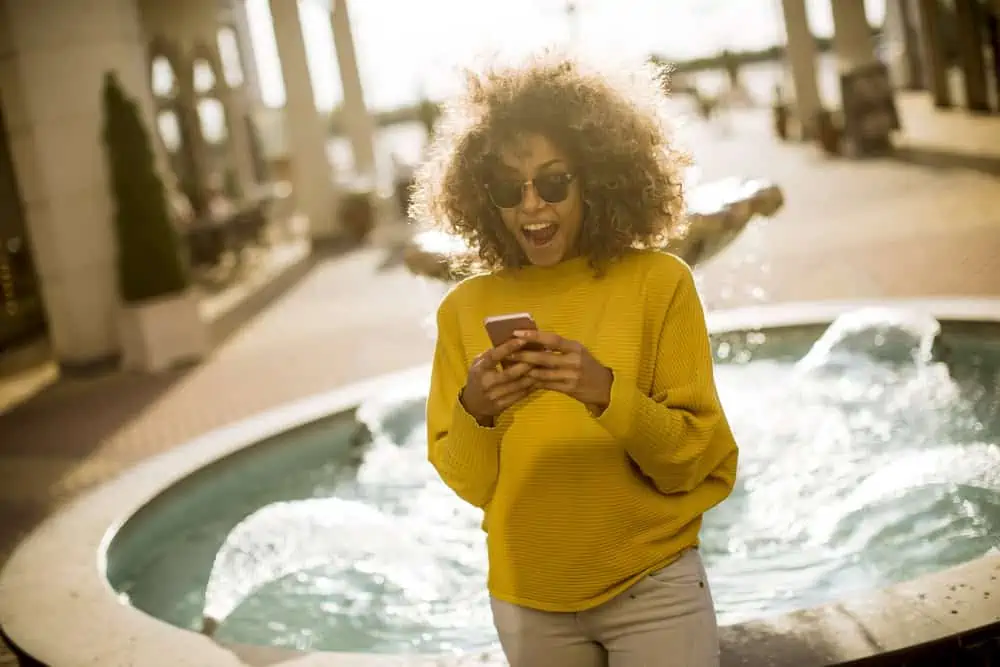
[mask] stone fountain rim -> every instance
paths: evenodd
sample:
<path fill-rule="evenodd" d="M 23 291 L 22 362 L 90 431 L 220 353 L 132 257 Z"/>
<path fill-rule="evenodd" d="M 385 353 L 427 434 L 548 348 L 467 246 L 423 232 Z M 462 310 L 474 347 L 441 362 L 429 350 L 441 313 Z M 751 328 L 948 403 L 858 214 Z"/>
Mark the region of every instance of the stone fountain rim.
<path fill-rule="evenodd" d="M 352 411 L 367 397 L 398 382 L 426 376 L 430 368 L 424 365 L 297 401 L 212 432 L 140 464 L 114 480 L 93 489 L 45 520 L 16 548 L 0 574 L 0 631 L 12 645 L 42 664 L 63 667 L 94 664 L 193 667 L 281 663 L 286 667 L 340 666 L 345 667 L 400 665 L 401 656 L 328 652 L 300 653 L 267 647 L 225 645 L 200 634 L 174 627 L 121 602 L 105 576 L 107 549 L 123 525 L 157 497 L 191 475 L 281 433 Z M 1000 552 L 959 566 L 823 606 L 722 628 L 723 654 L 742 665 L 768 664 L 774 667 L 853 661 L 972 635 L 1000 636 L 1000 603 L 988 599 L 989 590 L 1000 590 Z M 944 321 L 1000 323 L 1000 298 L 941 297 L 870 301 L 833 301 L 774 304 L 709 313 L 709 329 L 713 334 L 824 324 L 847 311 L 867 307 L 917 309 Z M 406 656 L 406 665 L 484 664 L 476 657 Z"/>

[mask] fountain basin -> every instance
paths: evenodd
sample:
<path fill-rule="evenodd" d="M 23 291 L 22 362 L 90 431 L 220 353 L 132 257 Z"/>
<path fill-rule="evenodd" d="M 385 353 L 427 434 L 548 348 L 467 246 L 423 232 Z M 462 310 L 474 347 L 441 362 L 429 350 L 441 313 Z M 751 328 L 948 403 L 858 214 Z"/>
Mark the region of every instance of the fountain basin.
<path fill-rule="evenodd" d="M 190 509 L 175 504 L 208 480 L 219 483 L 249 456 L 274 456 L 273 440 L 294 431 L 308 435 L 309 429 L 353 427 L 356 407 L 394 387 L 421 380 L 428 370 L 423 368 L 312 398 L 208 435 L 135 468 L 117 480 L 86 495 L 42 524 L 15 552 L 0 577 L 0 625 L 11 642 L 42 665 L 221 665 L 266 664 L 280 660 L 287 665 L 400 665 L 398 655 L 323 653 L 306 654 L 284 649 L 228 644 L 163 622 L 124 603 L 108 581 L 127 553 L 141 551 L 143 540 L 155 542 L 163 537 L 143 526 L 144 519 L 173 510 L 181 520 Z M 946 664 L 962 650 L 967 657 L 995 650 L 1000 631 L 1000 556 L 994 553 L 961 565 L 879 590 L 853 595 L 826 605 L 769 618 L 731 624 L 723 628 L 724 665 L 789 665 L 838 664 L 860 659 L 885 659 L 888 652 L 907 651 L 910 659 L 928 659 L 930 664 Z M 784 305 L 710 314 L 710 327 L 717 345 L 750 339 L 745 332 L 754 332 L 754 346 L 764 347 L 769 339 L 813 339 L 837 315 L 873 304 L 828 303 Z M 941 322 L 946 336 L 1000 338 L 1000 301 L 963 299 L 896 302 L 892 304 L 931 313 Z M 407 664 L 484 664 L 478 655 L 464 657 L 408 656 Z M 339 438 L 345 457 L 350 451 L 350 439 Z"/>

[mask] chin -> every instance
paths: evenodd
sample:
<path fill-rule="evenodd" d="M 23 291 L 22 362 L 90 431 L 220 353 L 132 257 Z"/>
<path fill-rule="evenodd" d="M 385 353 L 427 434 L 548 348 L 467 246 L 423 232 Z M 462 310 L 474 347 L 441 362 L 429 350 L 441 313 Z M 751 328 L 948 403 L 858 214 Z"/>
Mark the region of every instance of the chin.
<path fill-rule="evenodd" d="M 563 247 L 557 248 L 523 248 L 529 262 L 532 266 L 546 267 L 558 264 L 565 259 L 566 253 Z"/>

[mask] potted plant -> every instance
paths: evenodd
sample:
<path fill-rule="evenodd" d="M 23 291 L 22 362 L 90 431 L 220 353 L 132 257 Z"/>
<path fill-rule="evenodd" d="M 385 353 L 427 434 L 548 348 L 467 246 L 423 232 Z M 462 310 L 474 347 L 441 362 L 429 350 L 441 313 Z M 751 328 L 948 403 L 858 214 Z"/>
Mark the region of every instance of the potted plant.
<path fill-rule="evenodd" d="M 200 315 L 198 295 L 192 287 L 180 250 L 178 237 L 170 216 L 166 190 L 156 168 L 151 141 L 135 102 L 124 93 L 115 74 L 105 74 L 103 97 L 105 123 L 103 132 L 114 210 L 114 228 L 117 240 L 118 284 L 122 305 L 118 315 L 123 368 L 157 373 L 181 362 L 197 361 L 207 353 L 209 345 L 207 328 Z"/>

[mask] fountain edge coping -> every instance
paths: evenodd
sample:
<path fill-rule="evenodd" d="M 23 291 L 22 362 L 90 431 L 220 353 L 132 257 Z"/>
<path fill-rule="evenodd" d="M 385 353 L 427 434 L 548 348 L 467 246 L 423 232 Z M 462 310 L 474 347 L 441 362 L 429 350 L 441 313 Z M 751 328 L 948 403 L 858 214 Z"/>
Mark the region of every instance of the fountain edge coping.
<path fill-rule="evenodd" d="M 119 528 L 146 504 L 196 471 L 280 433 L 353 410 L 364 399 L 404 381 L 428 376 L 429 366 L 425 365 L 300 400 L 210 433 L 142 463 L 78 498 L 40 524 L 14 551 L 0 575 L 0 628 L 7 639 L 41 663 L 58 667 L 95 664 L 191 667 L 281 664 L 288 667 L 488 664 L 487 657 L 399 656 L 327 652 L 299 653 L 268 647 L 228 646 L 201 634 L 171 626 L 121 602 L 104 576 L 104 553 Z M 728 666 L 829 664 L 858 660 L 964 634 L 1000 634 L 1000 552 L 938 573 L 815 608 L 721 628 L 723 663 Z M 712 334 L 742 330 L 769 329 L 825 323 L 848 311 L 864 307 L 901 307 L 924 311 L 940 319 L 1000 323 L 1000 299 L 976 298 L 900 299 L 896 300 L 787 303 L 709 313 L 708 322 Z"/>

